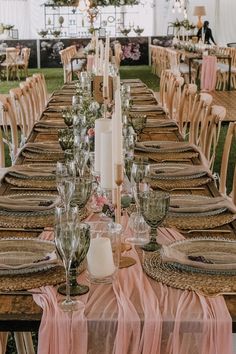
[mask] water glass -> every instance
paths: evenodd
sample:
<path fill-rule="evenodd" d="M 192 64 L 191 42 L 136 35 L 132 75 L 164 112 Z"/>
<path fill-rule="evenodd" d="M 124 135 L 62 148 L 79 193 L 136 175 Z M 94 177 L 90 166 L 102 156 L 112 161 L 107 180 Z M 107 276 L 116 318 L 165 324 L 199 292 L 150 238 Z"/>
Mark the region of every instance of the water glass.
<path fill-rule="evenodd" d="M 73 311 L 78 309 L 78 302 L 71 299 L 70 295 L 70 291 L 69 274 L 72 260 L 79 243 L 79 236 L 80 234 L 78 225 L 71 223 L 65 222 L 67 223 L 61 223 L 56 225 L 55 230 L 55 244 L 58 252 L 62 260 L 65 269 L 66 277 L 66 299 L 65 299 L 59 303 L 60 308 L 64 311 Z"/>

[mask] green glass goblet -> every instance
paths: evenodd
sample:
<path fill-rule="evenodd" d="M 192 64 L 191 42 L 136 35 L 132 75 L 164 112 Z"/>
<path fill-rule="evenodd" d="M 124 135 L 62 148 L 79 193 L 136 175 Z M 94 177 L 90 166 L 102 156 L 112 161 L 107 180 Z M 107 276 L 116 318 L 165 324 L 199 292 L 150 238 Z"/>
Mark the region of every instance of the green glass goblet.
<path fill-rule="evenodd" d="M 156 239 L 157 233 L 157 227 L 162 223 L 166 216 L 168 211 L 170 198 L 168 194 L 164 192 L 149 190 L 149 191 L 141 193 L 139 197 L 141 212 L 142 215 L 147 224 L 151 227 L 150 242 L 142 247 L 143 250 L 152 252 L 158 250 L 161 246 L 157 243 Z"/>
<path fill-rule="evenodd" d="M 83 295 L 89 291 L 89 287 L 86 285 L 77 283 L 77 278 L 81 269 L 80 268 L 80 267 L 86 256 L 90 245 L 90 227 L 89 225 L 85 223 L 81 223 L 80 225 L 79 223 L 79 241 L 77 249 L 75 251 L 74 256 L 73 256 L 71 265 L 69 278 L 70 286 L 70 295 L 73 296 Z M 67 286 L 63 285 L 59 287 L 59 292 L 64 295 L 66 294 L 66 287 Z"/>
<path fill-rule="evenodd" d="M 80 211 L 81 212 L 86 205 L 92 193 L 93 179 L 89 177 L 82 177 L 84 178 L 77 177 L 75 180 L 75 187 L 74 192 L 72 196 L 72 203 L 77 205 Z"/>

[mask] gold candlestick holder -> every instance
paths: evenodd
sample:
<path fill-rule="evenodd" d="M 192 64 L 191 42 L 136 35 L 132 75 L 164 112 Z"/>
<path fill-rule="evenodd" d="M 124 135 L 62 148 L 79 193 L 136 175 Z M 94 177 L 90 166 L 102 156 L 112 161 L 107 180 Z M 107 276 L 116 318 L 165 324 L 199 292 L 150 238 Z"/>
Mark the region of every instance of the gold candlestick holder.
<path fill-rule="evenodd" d="M 116 190 L 116 202 L 115 217 L 116 223 L 121 224 L 121 188 L 123 181 L 124 176 L 123 175 L 123 164 L 116 164 L 115 167 L 115 182 L 117 187 Z M 129 267 L 135 264 L 136 260 L 130 257 L 125 257 L 121 255 L 120 258 L 119 268 L 124 268 Z M 122 253 L 122 249 L 126 249 L 125 244 L 121 244 L 121 251 Z"/>

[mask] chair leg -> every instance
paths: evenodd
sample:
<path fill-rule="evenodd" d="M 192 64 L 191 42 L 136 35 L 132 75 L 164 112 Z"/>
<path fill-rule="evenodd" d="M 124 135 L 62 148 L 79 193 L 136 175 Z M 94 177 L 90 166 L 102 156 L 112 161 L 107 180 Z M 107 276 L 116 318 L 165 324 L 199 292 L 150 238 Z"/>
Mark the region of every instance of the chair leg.
<path fill-rule="evenodd" d="M 29 332 L 23 332 L 24 341 L 27 354 L 35 354 L 32 338 L 31 333 Z"/>
<path fill-rule="evenodd" d="M 17 351 L 18 354 L 27 354 L 25 348 L 23 334 L 22 332 L 14 332 L 14 336 L 16 345 Z"/>
<path fill-rule="evenodd" d="M 1 332 L 0 335 L 0 353 L 5 354 L 7 346 L 8 334 L 8 332 Z"/>

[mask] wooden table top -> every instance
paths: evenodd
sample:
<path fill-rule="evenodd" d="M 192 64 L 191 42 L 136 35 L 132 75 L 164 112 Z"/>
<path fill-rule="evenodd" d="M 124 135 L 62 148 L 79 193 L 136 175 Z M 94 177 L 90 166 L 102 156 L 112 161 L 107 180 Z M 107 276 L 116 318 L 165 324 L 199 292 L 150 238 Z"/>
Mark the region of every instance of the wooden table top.
<path fill-rule="evenodd" d="M 31 331 L 38 330 L 42 314 L 41 308 L 37 306 L 30 294 L 26 295 L 24 291 L 20 295 L 12 294 L 8 294 L 6 295 L 0 292 L 0 331 Z M 141 137 L 145 140 L 157 140 L 176 141 L 181 140 L 181 137 L 177 130 L 170 131 L 158 129 L 158 131 L 154 132 L 150 135 L 146 136 L 145 134 Z M 4 230 L 0 228 L 0 237 L 13 236 L 22 237 L 20 236 L 34 237 L 39 235 L 39 230 L 32 231 L 18 230 Z M 57 134 L 45 134 L 32 131 L 27 142 L 38 142 L 57 141 Z M 236 332 L 236 295 L 226 295 L 225 299 L 227 306 L 232 317 L 233 325 L 233 331 Z M 220 194 L 212 181 L 206 187 L 202 192 L 205 195 L 212 195 L 216 196 Z M 236 221 L 222 228 L 229 230 L 231 233 L 226 236 L 234 239 L 236 238 Z M 0 188 L 0 195 L 11 193 L 11 186 L 5 182 L 3 182 Z M 33 163 L 33 161 L 27 161 L 25 157 L 21 156 L 17 159 L 17 164 Z M 185 234 L 185 237 L 189 237 L 204 236 L 199 232 L 194 232 L 190 234 Z M 181 193 L 195 194 L 199 194 L 198 191 L 193 190 L 181 191 Z M 222 237 L 223 234 L 214 232 L 212 235 L 216 237 Z M 197 159 L 195 158 L 191 160 L 193 164 L 197 164 Z M 23 192 L 22 188 L 19 192 Z M 207 236 L 211 235 L 209 232 Z"/>

